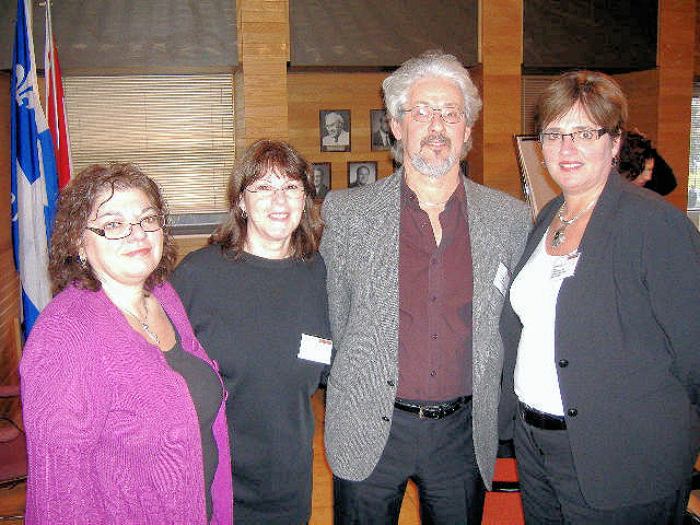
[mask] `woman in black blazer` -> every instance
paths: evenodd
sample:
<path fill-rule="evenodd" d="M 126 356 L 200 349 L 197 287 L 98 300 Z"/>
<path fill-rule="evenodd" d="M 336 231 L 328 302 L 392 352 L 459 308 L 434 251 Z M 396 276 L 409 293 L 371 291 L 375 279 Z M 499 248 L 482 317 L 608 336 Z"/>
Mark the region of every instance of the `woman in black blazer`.
<path fill-rule="evenodd" d="M 630 184 L 614 168 L 627 115 L 627 100 L 616 82 L 605 75 L 587 70 L 565 73 L 546 90 L 539 104 L 540 139 L 546 166 L 563 192 L 542 210 L 514 276 L 500 321 L 505 353 L 501 418 L 505 437 L 514 434 L 526 524 L 609 524 L 650 525 L 680 523 L 688 498 L 692 466 L 697 455 L 700 433 L 700 350 L 700 234 L 683 213 L 652 192 Z"/>

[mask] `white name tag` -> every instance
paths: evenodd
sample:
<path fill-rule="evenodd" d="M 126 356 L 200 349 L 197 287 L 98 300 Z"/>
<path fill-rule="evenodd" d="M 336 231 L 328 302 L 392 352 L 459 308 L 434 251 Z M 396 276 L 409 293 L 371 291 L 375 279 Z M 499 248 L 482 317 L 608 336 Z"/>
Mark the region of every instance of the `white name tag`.
<path fill-rule="evenodd" d="M 324 339 L 319 337 L 306 334 L 302 334 L 299 352 L 297 356 L 298 358 L 328 365 L 331 363 L 332 345 L 332 341 L 328 339 Z"/>
<path fill-rule="evenodd" d="M 504 297 L 510 282 L 511 277 L 511 273 L 505 265 L 500 261 L 493 284 Z"/>
<path fill-rule="evenodd" d="M 581 253 L 578 252 L 568 255 L 564 257 L 558 257 L 552 268 L 551 280 L 562 280 L 575 274 L 576 267 Z"/>

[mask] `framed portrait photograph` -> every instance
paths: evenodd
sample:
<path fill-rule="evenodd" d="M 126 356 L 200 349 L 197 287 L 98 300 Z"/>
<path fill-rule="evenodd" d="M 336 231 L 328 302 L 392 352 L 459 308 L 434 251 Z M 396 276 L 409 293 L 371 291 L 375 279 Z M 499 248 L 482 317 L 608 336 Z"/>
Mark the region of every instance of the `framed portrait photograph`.
<path fill-rule="evenodd" d="M 323 152 L 347 152 L 351 151 L 350 131 L 350 110 L 319 110 L 319 124 L 320 150 Z"/>
<path fill-rule="evenodd" d="M 391 150 L 391 147 L 395 144 L 395 139 L 390 128 L 388 117 L 384 109 L 375 109 L 370 111 L 371 135 L 371 151 L 380 151 Z"/>
<path fill-rule="evenodd" d="M 368 185 L 376 181 L 377 177 L 377 162 L 373 161 L 365 161 L 361 162 L 348 162 L 348 187 L 356 187 Z"/>
<path fill-rule="evenodd" d="M 331 188 L 331 163 L 312 163 L 313 175 L 313 180 L 316 191 L 316 199 L 323 199 Z"/>

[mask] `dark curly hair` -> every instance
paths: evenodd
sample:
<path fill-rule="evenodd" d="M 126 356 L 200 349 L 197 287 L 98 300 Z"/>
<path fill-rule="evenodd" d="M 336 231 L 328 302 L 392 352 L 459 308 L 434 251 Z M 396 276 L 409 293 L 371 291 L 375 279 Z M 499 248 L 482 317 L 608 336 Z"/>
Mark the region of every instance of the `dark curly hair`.
<path fill-rule="evenodd" d="M 113 163 L 106 165 L 95 164 L 87 167 L 74 177 L 59 195 L 49 252 L 49 271 L 54 295 L 72 284 L 82 288 L 96 291 L 101 288 L 101 282 L 96 278 L 89 265 L 80 261 L 79 254 L 83 236 L 91 212 L 97 203 L 97 199 L 107 190 L 108 196 L 103 202 L 108 201 L 115 192 L 130 189 L 139 189 L 146 195 L 155 209 L 163 218 L 163 254 L 159 265 L 147 279 L 145 285 L 147 291 L 169 278 L 176 264 L 176 250 L 173 237 L 167 225 L 168 210 L 158 185 L 134 164 L 126 163 Z"/>
<path fill-rule="evenodd" d="M 302 182 L 305 192 L 304 211 L 299 225 L 292 234 L 290 250 L 292 258 L 311 260 L 318 250 L 323 224 L 320 214 L 314 203 L 316 192 L 313 180 L 313 171 L 311 165 L 301 154 L 288 144 L 282 141 L 263 139 L 251 144 L 237 163 L 229 179 L 228 190 L 229 213 L 224 221 L 218 226 L 209 239 L 209 244 L 219 245 L 223 251 L 232 254 L 235 259 L 241 257 L 247 234 L 247 221 L 239 204 L 243 191 L 251 184 L 272 171 L 277 170 L 291 179 Z"/>
<path fill-rule="evenodd" d="M 650 140 L 649 140 L 641 134 L 630 131 L 624 134 L 625 139 L 621 147 L 619 154 L 619 164 L 618 168 L 621 174 L 625 176 L 628 180 L 633 180 L 637 177 L 644 171 L 646 161 L 655 157 L 655 151 Z"/>

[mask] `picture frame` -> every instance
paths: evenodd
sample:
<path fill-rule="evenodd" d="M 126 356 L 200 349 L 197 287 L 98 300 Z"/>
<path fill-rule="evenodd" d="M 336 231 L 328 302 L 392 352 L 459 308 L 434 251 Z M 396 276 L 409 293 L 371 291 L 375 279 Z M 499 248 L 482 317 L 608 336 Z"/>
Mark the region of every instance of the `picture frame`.
<path fill-rule="evenodd" d="M 396 141 L 390 128 L 388 115 L 384 109 L 372 109 L 370 112 L 370 125 L 371 131 L 370 135 L 371 151 L 390 151 Z"/>
<path fill-rule="evenodd" d="M 323 200 L 328 192 L 331 188 L 332 181 L 331 172 L 331 164 L 327 162 L 321 163 L 312 163 L 313 177 L 313 181 L 316 191 L 316 200 Z"/>
<path fill-rule="evenodd" d="M 377 161 L 362 161 L 360 162 L 347 162 L 348 172 L 348 188 L 364 186 L 371 184 L 377 180 Z"/>
<path fill-rule="evenodd" d="M 319 130 L 320 152 L 347 152 L 351 151 L 351 118 L 350 110 L 319 110 Z"/>
<path fill-rule="evenodd" d="M 544 205 L 561 192 L 558 186 L 551 177 L 545 165 L 540 144 L 537 135 L 514 135 L 514 144 L 521 177 L 522 187 L 524 196 L 532 211 L 535 218 Z"/>

